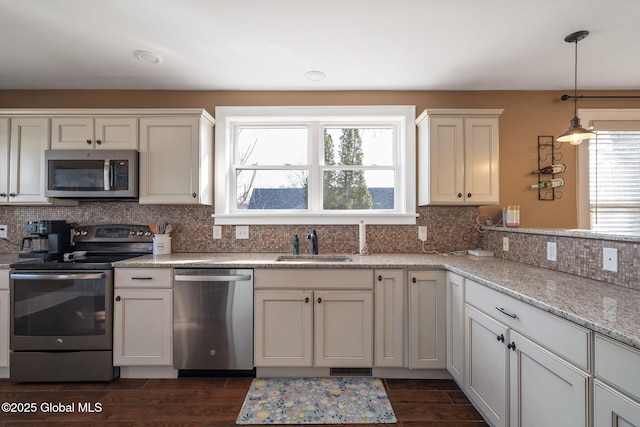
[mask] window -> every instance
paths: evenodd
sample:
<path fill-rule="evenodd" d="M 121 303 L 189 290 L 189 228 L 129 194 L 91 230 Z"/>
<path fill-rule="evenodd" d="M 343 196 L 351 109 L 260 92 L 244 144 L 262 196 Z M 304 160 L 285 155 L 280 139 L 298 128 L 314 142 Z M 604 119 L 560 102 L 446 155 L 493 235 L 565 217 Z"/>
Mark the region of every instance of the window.
<path fill-rule="evenodd" d="M 415 106 L 361 106 L 357 107 L 216 107 L 216 175 L 215 222 L 219 224 L 353 224 L 359 223 L 415 224 Z"/>
<path fill-rule="evenodd" d="M 640 110 L 585 110 L 580 112 L 582 119 L 596 131 L 596 137 L 582 143 L 578 149 L 579 197 L 579 214 L 578 223 L 580 228 L 588 228 L 597 232 L 613 234 L 640 234 Z"/>

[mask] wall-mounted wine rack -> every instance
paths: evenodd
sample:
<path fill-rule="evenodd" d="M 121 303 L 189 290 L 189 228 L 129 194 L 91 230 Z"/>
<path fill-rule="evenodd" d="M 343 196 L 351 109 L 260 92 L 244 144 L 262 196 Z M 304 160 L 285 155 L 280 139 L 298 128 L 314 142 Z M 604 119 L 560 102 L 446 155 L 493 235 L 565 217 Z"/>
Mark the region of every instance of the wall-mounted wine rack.
<path fill-rule="evenodd" d="M 538 136 L 538 149 L 537 170 L 540 170 L 546 166 L 556 164 L 562 159 L 562 155 L 559 151 L 562 144 L 561 142 L 556 142 L 554 136 Z M 545 201 L 551 201 L 559 199 L 562 197 L 562 191 L 557 189 L 557 187 L 551 188 L 538 188 L 538 200 Z M 544 174 L 538 173 L 538 184 L 549 179 L 554 179 L 556 174 Z"/>

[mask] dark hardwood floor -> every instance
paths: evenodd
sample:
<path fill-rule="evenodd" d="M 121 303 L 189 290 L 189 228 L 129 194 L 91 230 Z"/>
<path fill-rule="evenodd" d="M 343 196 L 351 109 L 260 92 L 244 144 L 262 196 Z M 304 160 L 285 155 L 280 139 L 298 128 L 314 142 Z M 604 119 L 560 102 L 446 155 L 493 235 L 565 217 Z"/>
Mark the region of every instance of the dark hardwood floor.
<path fill-rule="evenodd" d="M 0 379 L 0 403 L 14 402 L 14 409 L 36 408 L 34 413 L 21 413 L 5 412 L 5 405 L 0 413 L 0 426 L 54 425 L 67 426 L 125 426 L 234 426 L 252 378 L 181 378 L 176 379 L 121 379 L 108 383 L 52 383 L 16 384 Z M 409 380 L 385 379 L 384 383 L 398 421 L 394 426 L 457 427 L 488 426 L 452 380 Z M 49 407 L 55 412 L 44 412 Z"/>

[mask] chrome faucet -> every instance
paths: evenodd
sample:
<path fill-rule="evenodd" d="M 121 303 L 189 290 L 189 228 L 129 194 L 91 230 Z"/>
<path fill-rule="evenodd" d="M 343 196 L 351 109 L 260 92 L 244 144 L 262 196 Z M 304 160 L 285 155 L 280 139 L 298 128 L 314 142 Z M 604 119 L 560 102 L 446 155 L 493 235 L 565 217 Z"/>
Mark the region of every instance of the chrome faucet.
<path fill-rule="evenodd" d="M 306 239 L 311 240 L 312 246 L 312 254 L 317 256 L 318 252 L 318 236 L 315 229 L 312 232 L 307 235 Z"/>

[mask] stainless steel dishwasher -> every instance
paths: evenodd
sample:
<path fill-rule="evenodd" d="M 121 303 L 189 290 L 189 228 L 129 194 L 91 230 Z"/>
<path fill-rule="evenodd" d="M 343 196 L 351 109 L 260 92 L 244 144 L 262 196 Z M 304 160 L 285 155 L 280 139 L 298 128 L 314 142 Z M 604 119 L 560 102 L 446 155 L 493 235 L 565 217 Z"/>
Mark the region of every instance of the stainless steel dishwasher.
<path fill-rule="evenodd" d="M 173 367 L 179 370 L 252 370 L 254 366 L 253 357 L 253 269 L 183 269 L 177 268 L 174 274 L 173 333 Z"/>

